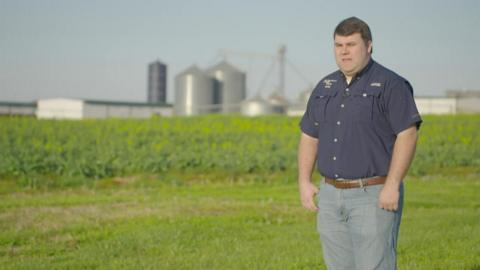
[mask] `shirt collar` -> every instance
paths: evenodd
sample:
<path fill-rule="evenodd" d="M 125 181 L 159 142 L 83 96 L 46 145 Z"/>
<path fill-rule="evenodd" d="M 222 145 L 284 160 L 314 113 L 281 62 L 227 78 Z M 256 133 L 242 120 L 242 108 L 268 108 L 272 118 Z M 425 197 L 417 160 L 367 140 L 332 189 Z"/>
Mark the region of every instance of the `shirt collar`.
<path fill-rule="evenodd" d="M 365 67 L 359 72 L 357 73 L 355 77 L 360 77 L 364 74 L 370 69 L 374 62 L 372 58 L 370 57 L 369 61 Z"/>

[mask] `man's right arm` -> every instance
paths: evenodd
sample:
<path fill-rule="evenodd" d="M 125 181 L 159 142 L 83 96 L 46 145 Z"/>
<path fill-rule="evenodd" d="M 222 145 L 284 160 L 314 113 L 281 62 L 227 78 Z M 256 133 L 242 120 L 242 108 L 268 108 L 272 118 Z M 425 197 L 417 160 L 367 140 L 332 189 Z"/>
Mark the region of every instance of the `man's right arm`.
<path fill-rule="evenodd" d="M 318 193 L 318 189 L 311 181 L 311 177 L 314 167 L 317 155 L 317 151 L 318 139 L 310 136 L 302 132 L 299 144 L 298 155 L 298 179 L 300 195 L 301 200 L 303 207 L 309 210 L 314 211 L 318 211 L 314 198 L 316 193 Z"/>

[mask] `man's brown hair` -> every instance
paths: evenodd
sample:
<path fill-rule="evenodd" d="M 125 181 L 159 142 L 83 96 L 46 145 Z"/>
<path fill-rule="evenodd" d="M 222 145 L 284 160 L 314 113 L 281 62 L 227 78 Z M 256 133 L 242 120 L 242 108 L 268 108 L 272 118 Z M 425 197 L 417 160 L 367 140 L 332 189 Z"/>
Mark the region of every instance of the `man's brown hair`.
<path fill-rule="evenodd" d="M 356 17 L 352 17 L 345 19 L 339 23 L 335 29 L 334 33 L 334 37 L 335 39 L 335 35 L 344 36 L 349 36 L 356 33 L 359 33 L 366 44 L 368 44 L 368 41 L 372 41 L 372 37 L 371 32 L 369 27 L 365 22 L 360 19 Z"/>

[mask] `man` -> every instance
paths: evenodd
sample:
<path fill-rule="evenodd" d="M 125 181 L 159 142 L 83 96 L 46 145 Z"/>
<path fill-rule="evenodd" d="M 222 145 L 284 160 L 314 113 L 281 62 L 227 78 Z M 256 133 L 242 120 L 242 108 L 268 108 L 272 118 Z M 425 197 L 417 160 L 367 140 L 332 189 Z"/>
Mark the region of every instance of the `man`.
<path fill-rule="evenodd" d="M 323 78 L 315 88 L 308 102 L 307 109 L 300 123 L 302 133 L 298 151 L 299 188 L 302 205 L 309 210 L 318 211 L 317 226 L 322 244 L 324 259 L 329 270 L 396 269 L 396 247 L 403 202 L 403 188 L 402 181 L 414 156 L 418 129 L 422 121 L 415 104 L 411 85 L 403 78 L 377 63 L 371 58 L 372 50 L 372 37 L 368 25 L 363 21 L 355 17 L 344 19 L 334 30 L 334 54 L 339 70 Z M 310 180 L 316 159 L 318 169 L 324 177 L 319 190 Z M 318 205 L 313 201 L 316 194 L 318 198 Z"/>

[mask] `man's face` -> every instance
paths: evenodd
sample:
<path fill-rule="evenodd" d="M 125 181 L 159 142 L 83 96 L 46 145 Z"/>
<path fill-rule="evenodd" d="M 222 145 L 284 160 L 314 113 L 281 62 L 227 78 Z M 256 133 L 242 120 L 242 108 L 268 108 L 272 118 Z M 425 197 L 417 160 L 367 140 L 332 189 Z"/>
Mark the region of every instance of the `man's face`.
<path fill-rule="evenodd" d="M 348 77 L 352 77 L 366 66 L 370 58 L 370 54 L 372 46 L 371 40 L 367 45 L 361 37 L 360 33 L 355 33 L 348 36 L 343 36 L 335 35 L 334 42 L 334 49 L 336 62 L 341 71 Z"/>

